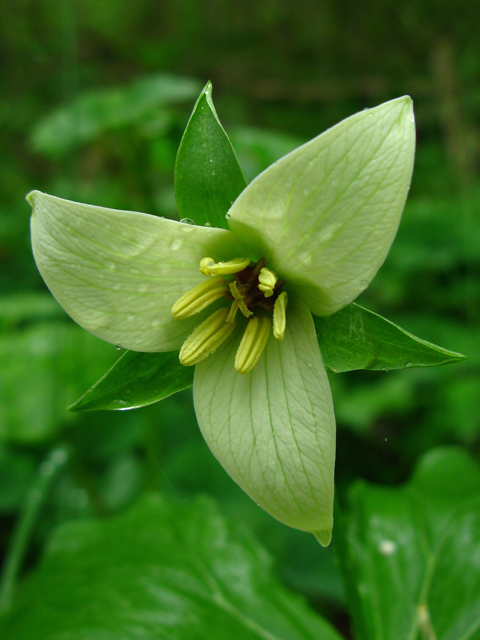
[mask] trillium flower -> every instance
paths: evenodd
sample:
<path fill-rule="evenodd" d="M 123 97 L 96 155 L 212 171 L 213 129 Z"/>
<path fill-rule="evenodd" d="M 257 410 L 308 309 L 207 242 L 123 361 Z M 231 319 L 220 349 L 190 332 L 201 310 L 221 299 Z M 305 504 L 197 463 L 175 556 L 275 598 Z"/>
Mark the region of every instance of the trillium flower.
<path fill-rule="evenodd" d="M 229 229 L 196 226 L 145 214 L 74 203 L 35 191 L 27 197 L 33 208 L 32 241 L 35 259 L 43 278 L 58 301 L 77 323 L 103 340 L 134 351 L 153 352 L 180 350 L 180 360 L 186 367 L 195 365 L 194 400 L 198 422 L 208 446 L 228 473 L 252 499 L 282 523 L 314 534 L 322 545 L 330 544 L 332 528 L 335 446 L 335 419 L 329 384 L 311 315 L 331 315 L 354 300 L 369 284 L 386 257 L 398 226 L 410 184 L 414 153 L 414 123 L 411 99 L 403 97 L 354 115 L 278 161 L 256 178 L 240 195 L 227 214 Z"/>

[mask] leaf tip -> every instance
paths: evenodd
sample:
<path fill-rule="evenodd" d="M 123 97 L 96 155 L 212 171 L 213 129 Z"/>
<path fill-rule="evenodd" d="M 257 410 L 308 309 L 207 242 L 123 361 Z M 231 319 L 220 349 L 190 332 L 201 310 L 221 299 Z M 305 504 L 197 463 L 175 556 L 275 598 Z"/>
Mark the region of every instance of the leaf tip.
<path fill-rule="evenodd" d="M 330 545 L 332 538 L 332 526 L 331 528 L 311 532 L 322 547 L 326 547 Z"/>

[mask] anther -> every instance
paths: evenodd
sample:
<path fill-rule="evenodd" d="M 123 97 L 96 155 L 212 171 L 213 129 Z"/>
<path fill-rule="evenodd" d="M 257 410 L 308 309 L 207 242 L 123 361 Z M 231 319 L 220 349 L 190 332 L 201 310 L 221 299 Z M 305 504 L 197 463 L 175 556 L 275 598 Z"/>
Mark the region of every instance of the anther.
<path fill-rule="evenodd" d="M 286 290 L 279 295 L 275 301 L 274 305 L 273 314 L 273 329 L 274 337 L 279 340 L 282 341 L 284 338 L 286 327 L 286 311 L 288 300 L 288 295 Z"/>
<path fill-rule="evenodd" d="M 271 325 L 271 321 L 267 316 L 263 316 L 260 320 L 257 315 L 247 322 L 247 326 L 237 351 L 235 359 L 235 368 L 239 374 L 245 374 L 249 372 L 254 368 L 263 352 L 267 343 L 269 337 Z"/>
<path fill-rule="evenodd" d="M 172 313 L 175 318 L 180 319 L 187 318 L 200 312 L 208 306 L 220 298 L 225 296 L 228 291 L 228 283 L 220 276 L 204 281 L 187 292 L 172 306 Z"/>
<path fill-rule="evenodd" d="M 200 269 L 201 273 L 207 276 L 225 275 L 238 273 L 246 268 L 250 263 L 250 259 L 246 258 L 238 258 L 225 262 L 216 263 L 212 258 L 207 257 L 200 260 Z"/>
<path fill-rule="evenodd" d="M 265 297 L 269 297 L 273 295 L 273 292 L 278 279 L 274 272 L 267 268 L 263 267 L 260 271 L 258 278 L 258 288 L 263 292 Z"/>
<path fill-rule="evenodd" d="M 204 359 L 214 352 L 230 335 L 234 329 L 236 324 L 235 322 L 226 322 L 229 311 L 226 307 L 218 310 L 214 313 L 195 329 L 185 341 L 178 356 L 182 365 L 189 366 L 196 364 Z"/>

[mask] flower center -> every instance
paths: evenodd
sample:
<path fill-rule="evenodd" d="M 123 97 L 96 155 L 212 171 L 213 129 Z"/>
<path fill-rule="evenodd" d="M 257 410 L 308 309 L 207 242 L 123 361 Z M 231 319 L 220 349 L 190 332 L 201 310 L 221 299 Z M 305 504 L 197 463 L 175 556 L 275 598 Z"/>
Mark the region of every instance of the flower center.
<path fill-rule="evenodd" d="M 246 374 L 254 368 L 265 348 L 273 325 L 273 334 L 276 339 L 283 340 L 286 328 L 286 310 L 288 299 L 287 293 L 281 290 L 286 281 L 279 280 L 275 273 L 266 267 L 264 257 L 252 265 L 248 258 L 236 258 L 230 261 L 217 263 L 212 259 L 207 257 L 200 261 L 200 272 L 209 278 L 184 294 L 172 307 L 172 313 L 175 318 L 181 319 L 193 316 L 221 298 L 225 298 L 231 301 L 230 310 L 224 307 L 218 310 L 197 327 L 184 342 L 179 354 L 180 362 L 186 366 L 194 365 L 209 356 L 229 337 L 236 325 L 236 317 L 239 310 L 249 320 L 235 357 L 235 368 L 239 373 Z"/>

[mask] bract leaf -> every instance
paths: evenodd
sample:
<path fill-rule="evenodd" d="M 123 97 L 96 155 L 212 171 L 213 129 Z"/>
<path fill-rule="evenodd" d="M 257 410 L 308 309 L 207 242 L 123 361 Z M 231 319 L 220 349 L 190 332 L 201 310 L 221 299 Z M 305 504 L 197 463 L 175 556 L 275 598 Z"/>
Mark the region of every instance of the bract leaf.
<path fill-rule="evenodd" d="M 193 367 L 186 367 L 180 364 L 177 351 L 160 353 L 143 353 L 126 351 L 105 375 L 75 403 L 68 408 L 73 411 L 109 410 L 138 408 L 161 400 L 192 385 L 194 372 Z"/>
<path fill-rule="evenodd" d="M 433 450 L 422 459 L 412 479 L 401 488 L 381 488 L 360 481 L 352 488 L 349 513 L 336 517 L 336 536 L 340 561 L 358 640 L 420 638 L 442 640 L 475 640 L 479 638 L 480 620 L 480 469 L 468 455 L 457 448 Z"/>
<path fill-rule="evenodd" d="M 360 369 L 379 370 L 384 371 L 414 367 L 426 367 L 456 362 L 466 359 L 463 355 L 432 344 L 417 337 L 377 314 L 354 303 L 351 304 L 329 317 L 314 317 L 316 331 L 325 366 L 337 373 Z"/>
<path fill-rule="evenodd" d="M 398 227 L 410 183 L 413 166 L 415 133 L 411 98 L 405 96 L 352 116 L 284 157 L 261 174 L 242 192 L 230 211 L 230 228 L 254 244 L 257 254 L 265 257 L 270 268 L 301 292 L 312 313 L 319 315 L 330 315 L 355 299 L 368 285 L 385 259 Z"/>
<path fill-rule="evenodd" d="M 198 227 L 141 213 L 114 210 L 72 202 L 34 191 L 27 197 L 33 208 L 31 225 L 33 251 L 38 268 L 48 287 L 65 310 L 80 325 L 98 337 L 117 345 L 138 351 L 152 352 L 178 349 L 199 320 L 195 317 L 180 321 L 173 318 L 171 311 L 173 304 L 186 292 L 204 279 L 199 270 L 200 260 L 206 256 L 221 260 L 229 260 L 235 254 L 238 243 L 231 232 L 221 229 Z"/>
<path fill-rule="evenodd" d="M 302 302 L 293 300 L 289 305 L 286 338 L 281 343 L 271 336 L 264 352 L 254 369 L 246 375 L 238 374 L 232 365 L 239 340 L 230 340 L 217 352 L 196 366 L 194 382 L 194 403 L 199 426 L 208 445 L 227 472 L 252 499 L 274 517 L 292 527 L 313 533 L 322 545 L 327 546 L 331 540 L 335 449 L 335 422 L 329 385 L 316 338 L 311 314 Z"/>
<path fill-rule="evenodd" d="M 210 499 L 200 498 L 185 504 L 171 504 L 157 496 L 148 496 L 131 511 L 119 517 L 101 521 L 70 522 L 58 529 L 38 569 L 24 587 L 13 610 L 0 624 L 1 640 L 52 640 L 56 638 L 71 638 L 75 640 L 145 638 L 152 640 L 225 640 L 229 638 L 248 640 L 341 640 L 340 636 L 327 621 L 308 609 L 303 600 L 286 590 L 274 577 L 270 557 L 247 530 L 225 520 Z"/>
<path fill-rule="evenodd" d="M 228 228 L 226 214 L 235 200 L 245 187 L 246 182 L 230 141 L 219 120 L 212 101 L 212 84 L 208 82 L 197 101 L 178 150 L 175 169 L 175 194 L 180 217 L 193 219 L 196 224 L 224 228 Z"/>

